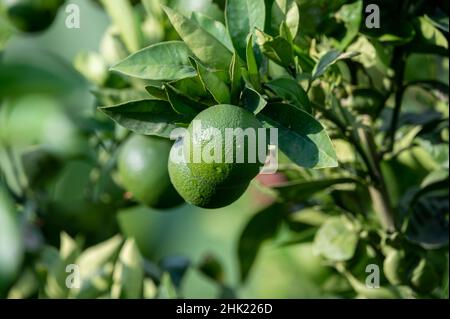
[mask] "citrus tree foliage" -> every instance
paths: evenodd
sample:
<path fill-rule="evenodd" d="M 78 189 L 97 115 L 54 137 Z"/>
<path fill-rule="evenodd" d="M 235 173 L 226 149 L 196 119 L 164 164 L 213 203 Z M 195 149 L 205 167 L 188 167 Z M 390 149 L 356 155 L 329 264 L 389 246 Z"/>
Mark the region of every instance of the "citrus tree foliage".
<path fill-rule="evenodd" d="M 187 127 L 200 112 L 219 104 L 230 104 L 249 110 L 266 128 L 277 128 L 279 135 L 279 181 L 268 185 L 257 179 L 251 183 L 269 196 L 271 203 L 249 219 L 238 240 L 236 250 L 240 273 L 240 285 L 244 285 L 250 276 L 261 251 L 267 245 L 284 247 L 310 244 L 313 252 L 330 271 L 322 282 L 322 295 L 370 298 L 395 298 L 448 297 L 448 78 L 448 6 L 447 2 L 377 1 L 243 0 L 209 1 L 200 9 L 193 12 L 177 1 L 143 0 L 135 6 L 124 0 L 100 0 L 101 5 L 111 17 L 112 25 L 105 34 L 98 52 L 81 53 L 75 60 L 75 68 L 91 82 L 98 109 L 85 124 L 86 134 L 97 137 L 91 149 L 97 180 L 92 184 L 94 200 L 88 205 L 92 212 L 135 205 L 134 199 L 124 198 L 101 204 L 102 195 L 122 191 L 111 189 L 114 169 L 121 146 L 130 134 L 169 139 L 172 129 Z M 134 240 L 117 235 L 116 224 L 100 237 L 88 232 L 87 243 L 61 233 L 59 249 L 46 244 L 35 254 L 36 266 L 19 266 L 24 253 L 12 257 L 4 273 L 0 267 L 0 294 L 21 298 L 36 296 L 54 298 L 174 298 L 181 297 L 182 279 L 188 268 L 196 269 L 220 287 L 221 297 L 234 297 L 239 289 L 231 289 L 225 279 L 223 267 L 213 255 L 195 263 L 180 256 L 169 257 L 158 265 L 142 256 Z M 11 216 L 13 210 L 28 211 L 30 203 L 41 206 L 43 185 L 33 185 L 33 177 L 39 173 L 28 156 L 40 157 L 45 165 L 50 159 L 61 162 L 61 156 L 48 151 L 44 153 L 21 153 L 20 165 L 27 191 L 40 190 L 31 201 L 9 166 L 14 156 L 5 143 L 2 162 L 1 184 L 12 194 L 4 206 L 0 206 L 0 219 L 10 224 L 11 241 L 18 231 Z M 65 266 L 72 263 L 83 269 L 79 288 L 67 289 Z M 6 80 L 17 70 L 10 66 L 0 66 L 0 93 L 7 97 L 11 94 Z M 379 289 L 367 287 L 368 264 L 380 267 Z M 39 75 L 41 84 L 52 83 L 51 75 Z M 374 3 L 380 8 L 379 17 L 366 7 Z M 380 27 L 369 27 L 376 20 Z M 59 202 L 45 203 L 50 208 Z M 14 198 L 19 205 L 9 204 Z M 63 88 L 67 83 L 56 81 Z"/>

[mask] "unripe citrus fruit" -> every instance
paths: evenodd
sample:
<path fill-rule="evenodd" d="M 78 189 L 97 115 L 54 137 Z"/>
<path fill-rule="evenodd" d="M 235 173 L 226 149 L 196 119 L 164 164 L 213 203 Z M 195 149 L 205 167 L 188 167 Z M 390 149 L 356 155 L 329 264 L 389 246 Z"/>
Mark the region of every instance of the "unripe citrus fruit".
<path fill-rule="evenodd" d="M 258 138 L 262 129 L 262 124 L 254 115 L 241 107 L 230 105 L 216 105 L 201 112 L 194 118 L 187 130 L 188 136 L 184 139 L 183 150 L 189 167 L 193 176 L 199 179 L 204 179 L 217 185 L 228 186 L 247 183 L 257 175 L 265 159 L 262 159 L 262 164 L 258 159 Z M 266 154 L 265 144 L 263 152 Z"/>
<path fill-rule="evenodd" d="M 183 155 L 183 147 L 182 143 L 176 143 L 172 148 L 171 155 L 168 166 L 170 178 L 175 188 L 185 201 L 193 205 L 204 208 L 218 208 L 226 206 L 237 200 L 245 191 L 249 185 L 249 181 L 245 183 L 237 185 L 226 185 L 218 182 L 212 178 L 210 181 L 198 178 L 193 175 L 187 163 L 182 161 L 178 162 L 173 160 L 175 153 L 179 152 Z"/>
<path fill-rule="evenodd" d="M 120 152 L 118 160 L 118 168 L 120 179 L 125 189 L 132 193 L 136 199 L 146 205 L 157 208 L 168 208 L 176 206 L 183 202 L 171 184 L 167 168 L 170 150 L 172 145 L 170 140 L 158 137 L 150 136 L 134 135 L 125 142 Z"/>

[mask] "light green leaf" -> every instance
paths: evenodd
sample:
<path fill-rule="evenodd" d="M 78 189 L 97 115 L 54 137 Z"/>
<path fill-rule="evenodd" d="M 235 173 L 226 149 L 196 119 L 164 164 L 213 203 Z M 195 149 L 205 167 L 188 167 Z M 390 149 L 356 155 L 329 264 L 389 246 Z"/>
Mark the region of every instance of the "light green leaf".
<path fill-rule="evenodd" d="M 106 106 L 115 105 L 131 101 L 140 100 L 150 97 L 147 92 L 134 89 L 120 89 L 106 88 L 103 88 L 92 91 L 97 100 L 97 106 Z"/>
<path fill-rule="evenodd" d="M 225 82 L 220 79 L 212 70 L 208 70 L 205 66 L 191 58 L 191 64 L 195 67 L 200 78 L 206 90 L 211 93 L 215 100 L 220 104 L 226 104 L 230 103 L 230 92 L 228 87 Z"/>
<path fill-rule="evenodd" d="M 312 111 L 309 99 L 306 93 L 303 89 L 295 80 L 288 78 L 281 78 L 270 81 L 266 84 L 277 96 L 283 98 L 289 103 L 295 106 L 301 110 L 311 113 Z"/>
<path fill-rule="evenodd" d="M 314 253 L 332 261 L 339 262 L 351 259 L 355 253 L 358 241 L 358 234 L 353 224 L 347 219 L 343 217 L 333 217 L 323 224 L 317 232 L 314 240 L 313 251 Z"/>
<path fill-rule="evenodd" d="M 143 37 L 142 32 L 140 26 L 140 22 L 132 7 L 130 2 L 127 0 L 100 0 L 111 18 L 119 30 L 121 37 L 127 48 L 130 52 L 134 52 L 140 49 L 142 45 L 143 41 Z"/>
<path fill-rule="evenodd" d="M 193 12 L 192 17 L 193 20 L 198 23 L 198 25 L 213 36 L 223 44 L 231 52 L 233 51 L 233 47 L 232 43 L 225 26 L 220 22 L 213 19 L 199 12 Z"/>
<path fill-rule="evenodd" d="M 123 241 L 120 235 L 116 235 L 110 239 L 87 249 L 78 257 L 76 263 L 79 267 L 80 273 L 80 289 L 71 289 L 71 295 L 77 298 L 96 298 L 109 291 L 112 281 L 112 276 L 115 260 L 117 257 Z"/>
<path fill-rule="evenodd" d="M 111 298 L 132 299 L 136 299 L 142 297 L 144 275 L 143 264 L 143 260 L 135 243 L 134 239 L 128 239 L 124 244 L 120 252 L 119 257 L 116 263 L 113 275 L 113 283 L 111 289 Z"/>
<path fill-rule="evenodd" d="M 169 138 L 172 130 L 176 128 L 178 123 L 185 123 L 189 120 L 181 115 L 176 113 L 172 108 L 169 102 L 165 101 L 148 99 L 149 100 L 134 101 L 114 106 L 104 107 L 98 108 L 103 112 L 119 124 L 139 134 L 154 135 Z"/>
<path fill-rule="evenodd" d="M 289 30 L 292 38 L 295 38 L 298 32 L 300 20 L 300 15 L 299 8 L 297 4 L 294 0 L 276 0 L 273 5 L 272 10 L 272 18 L 273 16 L 272 27 L 277 30 L 281 23 L 284 22 Z"/>
<path fill-rule="evenodd" d="M 138 78 L 152 80 L 176 80 L 184 78 L 191 77 L 196 75 L 195 71 L 190 64 L 188 58 L 191 53 L 188 47 L 182 41 L 169 41 L 152 45 L 141 50 L 131 55 L 111 68 L 111 70 L 126 75 Z"/>
<path fill-rule="evenodd" d="M 178 297 L 176 289 L 168 272 L 165 272 L 162 276 L 158 291 L 158 299 L 177 299 Z"/>
<path fill-rule="evenodd" d="M 343 5 L 340 9 L 335 15 L 337 20 L 343 22 L 345 26 L 346 32 L 344 37 L 339 44 L 339 49 L 343 50 L 349 45 L 358 34 L 362 20 L 363 2 L 362 0 L 359 0 L 354 3 Z"/>
<path fill-rule="evenodd" d="M 246 60 L 246 50 L 248 34 L 252 33 L 255 28 L 264 29 L 265 19 L 265 4 L 264 0 L 228 0 L 226 4 L 225 15 L 227 28 L 236 51 L 242 60 Z"/>
<path fill-rule="evenodd" d="M 224 44 L 223 44 L 212 35 L 199 26 L 194 20 L 190 20 L 174 10 L 164 6 L 163 7 L 173 26 L 183 40 L 193 53 L 204 63 L 213 68 L 221 70 L 228 70 L 231 60 L 232 54 Z"/>
<path fill-rule="evenodd" d="M 298 165 L 307 168 L 316 168 L 335 167 L 338 165 L 335 151 L 331 141 L 322 124 L 309 114 L 289 104 L 279 103 L 271 103 L 266 106 L 258 116 L 262 120 L 266 127 L 271 127 L 278 128 L 279 149 L 291 160 Z"/>
<path fill-rule="evenodd" d="M 24 252 L 23 243 L 17 212 L 14 206 L 12 199 L 0 183 L 0 294 L 6 291 L 4 291 L 13 280 L 22 262 Z"/>

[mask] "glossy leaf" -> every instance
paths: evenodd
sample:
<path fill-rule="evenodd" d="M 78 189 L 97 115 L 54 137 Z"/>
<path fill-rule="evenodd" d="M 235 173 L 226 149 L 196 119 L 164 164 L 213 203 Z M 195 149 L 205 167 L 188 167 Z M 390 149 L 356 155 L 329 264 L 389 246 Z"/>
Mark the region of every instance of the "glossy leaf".
<path fill-rule="evenodd" d="M 290 32 L 291 37 L 295 38 L 298 32 L 300 20 L 300 15 L 299 8 L 297 4 L 294 0 L 275 0 L 272 9 L 272 14 L 273 18 L 272 27 L 276 30 L 282 22 L 286 22 L 285 23 Z"/>
<path fill-rule="evenodd" d="M 191 58 L 191 64 L 195 67 L 200 78 L 206 90 L 211 93 L 215 100 L 220 104 L 226 104 L 230 103 L 230 92 L 228 87 L 224 81 L 222 81 L 220 77 L 203 65 Z"/>
<path fill-rule="evenodd" d="M 185 17 L 181 14 L 167 7 L 163 7 L 173 26 L 185 43 L 196 56 L 204 63 L 213 68 L 227 71 L 231 61 L 232 54 L 224 44 L 223 44 L 212 35 L 199 26 L 196 22 Z"/>
<path fill-rule="evenodd" d="M 265 19 L 265 4 L 264 0 L 228 0 L 227 2 L 225 11 L 226 23 L 229 33 L 235 49 L 241 59 L 245 61 L 246 57 L 247 37 L 255 28 L 264 29 Z"/>
<path fill-rule="evenodd" d="M 291 105 L 282 103 L 269 103 L 259 115 L 260 119 L 264 122 L 267 127 L 273 127 L 278 128 L 279 149 L 291 160 L 298 165 L 307 168 L 314 168 L 335 167 L 338 165 L 335 151 L 331 141 L 322 124 L 309 114 Z"/>
<path fill-rule="evenodd" d="M 306 112 L 311 113 L 312 111 L 309 99 L 306 93 L 302 87 L 295 80 L 288 78 L 281 78 L 270 81 L 266 84 L 276 95 L 276 96 L 284 99 L 289 103 Z"/>
<path fill-rule="evenodd" d="M 199 12 L 193 12 L 192 19 L 198 23 L 202 28 L 213 36 L 218 40 L 231 52 L 233 51 L 233 47 L 232 43 L 225 26 L 220 22 L 213 19 Z"/>
<path fill-rule="evenodd" d="M 254 40 L 253 39 L 253 35 L 251 35 L 248 39 L 246 50 L 246 61 L 247 65 L 248 77 L 254 88 L 258 89 L 259 90 L 261 85 L 260 84 L 260 78 L 259 69 L 254 50 L 253 45 Z"/>
<path fill-rule="evenodd" d="M 261 112 L 267 104 L 267 101 L 255 90 L 247 86 L 246 86 L 242 92 L 242 94 L 241 99 L 242 103 L 247 110 L 255 114 L 257 114 Z"/>
<path fill-rule="evenodd" d="M 177 127 L 177 123 L 186 123 L 188 118 L 176 113 L 168 102 L 159 100 L 150 100 L 134 101 L 113 106 L 98 108 L 103 112 L 119 124 L 139 134 L 154 135 L 169 138 L 171 131 Z"/>
<path fill-rule="evenodd" d="M 363 15 L 362 11 L 363 11 L 363 0 L 359 0 L 349 4 L 343 5 L 340 9 L 336 14 L 336 18 L 340 21 L 344 23 L 346 31 L 344 38 L 340 42 L 339 47 L 342 51 L 347 47 L 358 34 L 360 26 L 362 21 Z"/>
<path fill-rule="evenodd" d="M 188 47 L 182 41 L 169 41 L 152 45 L 141 50 L 131 55 L 111 68 L 111 70 L 126 75 L 143 79 L 154 80 L 176 80 L 197 75 L 195 71 L 190 64 L 188 58 L 191 53 Z"/>

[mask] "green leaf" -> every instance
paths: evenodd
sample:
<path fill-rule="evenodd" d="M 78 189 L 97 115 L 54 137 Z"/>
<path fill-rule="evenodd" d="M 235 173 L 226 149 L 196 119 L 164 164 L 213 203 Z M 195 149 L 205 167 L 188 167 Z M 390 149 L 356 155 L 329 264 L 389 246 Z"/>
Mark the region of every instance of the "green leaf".
<path fill-rule="evenodd" d="M 167 101 L 167 95 L 163 87 L 155 85 L 149 85 L 145 87 L 146 90 L 153 98 Z"/>
<path fill-rule="evenodd" d="M 260 89 L 260 81 L 259 68 L 256 59 L 253 47 L 253 35 L 252 33 L 248 39 L 246 50 L 246 58 L 248 74 L 248 79 L 249 77 L 250 82 L 253 86 L 255 88 L 258 90 Z"/>
<path fill-rule="evenodd" d="M 236 52 L 234 52 L 233 55 L 229 70 L 229 74 L 231 85 L 230 83 L 231 91 L 231 98 L 233 102 L 238 100 L 241 89 L 242 83 L 242 77 L 240 64 L 239 59 Z"/>
<path fill-rule="evenodd" d="M 200 262 L 198 266 L 198 270 L 207 277 L 219 283 L 223 283 L 225 276 L 223 266 L 215 256 L 209 254 L 205 256 L 204 256 Z"/>
<path fill-rule="evenodd" d="M 267 127 L 271 127 L 278 128 L 278 137 L 279 149 L 292 161 L 300 166 L 308 168 L 313 168 L 336 167 L 338 164 L 335 151 L 331 141 L 322 124 L 309 114 L 291 105 L 282 103 L 269 103 L 258 116 Z"/>
<path fill-rule="evenodd" d="M 149 97 L 147 92 L 134 89 L 123 89 L 102 88 L 92 91 L 97 100 L 97 106 L 106 106 L 115 105 L 131 101 L 140 100 L 144 99 Z"/>
<path fill-rule="evenodd" d="M 76 298 L 96 298 L 109 291 L 112 281 L 112 277 L 115 261 L 119 253 L 119 251 L 123 243 L 121 235 L 117 235 L 105 241 L 87 249 L 79 256 L 76 262 L 80 270 L 80 289 L 71 289 L 71 295 Z"/>
<path fill-rule="evenodd" d="M 333 50 L 324 54 L 319 60 L 315 66 L 312 73 L 312 80 L 316 79 L 325 73 L 326 70 L 335 63 L 340 60 L 345 59 L 351 58 L 356 56 L 360 53 L 355 52 L 351 52 L 341 53 L 341 52 L 337 50 Z"/>
<path fill-rule="evenodd" d="M 264 29 L 265 19 L 265 4 L 264 0 L 228 0 L 226 6 L 225 11 L 226 25 L 235 49 L 237 53 L 242 60 L 246 60 L 246 54 L 247 38 L 250 33 L 252 33 L 255 28 Z"/>
<path fill-rule="evenodd" d="M 176 289 L 168 272 L 165 272 L 162 276 L 158 291 L 158 299 L 177 299 L 178 297 Z"/>
<path fill-rule="evenodd" d="M 284 22 L 289 30 L 292 38 L 295 38 L 298 32 L 300 20 L 300 15 L 299 8 L 297 4 L 294 0 L 276 0 L 272 8 L 272 15 L 273 19 L 272 24 L 272 28 L 276 29 Z"/>
<path fill-rule="evenodd" d="M 197 101 L 193 100 L 186 95 L 176 89 L 170 84 L 166 83 L 164 86 L 167 96 L 168 101 L 170 102 L 173 108 L 176 112 L 180 114 L 184 114 L 188 116 L 195 116 L 199 112 L 209 106 L 204 105 Z"/>
<path fill-rule="evenodd" d="M 264 108 L 267 104 L 267 101 L 255 90 L 247 86 L 246 86 L 242 92 L 241 101 L 244 106 L 244 108 L 253 113 L 256 114 L 260 113 Z"/>
<path fill-rule="evenodd" d="M 292 45 L 287 40 L 280 36 L 275 37 L 275 38 L 257 29 L 256 29 L 255 33 L 256 37 L 256 41 L 260 47 L 263 54 L 276 63 L 284 67 L 288 67 L 294 63 L 294 58 Z"/>
<path fill-rule="evenodd" d="M 225 26 L 220 22 L 213 19 L 199 12 L 193 12 L 192 17 L 193 20 L 206 31 L 216 38 L 218 40 L 231 52 L 233 51 L 233 47 L 232 43 Z"/>
<path fill-rule="evenodd" d="M 343 217 L 333 217 L 324 223 L 317 232 L 314 241 L 313 248 L 313 252 L 329 260 L 337 262 L 345 261 L 350 259 L 354 256 L 358 242 L 358 234 L 353 225 L 349 220 Z"/>
<path fill-rule="evenodd" d="M 141 50 L 131 55 L 111 68 L 111 70 L 126 75 L 138 78 L 152 80 L 176 80 L 184 78 L 191 77 L 196 75 L 195 71 L 189 62 L 188 58 L 191 53 L 188 47 L 182 41 L 169 41 L 152 45 Z"/>
<path fill-rule="evenodd" d="M 308 199 L 315 195 L 317 193 L 325 190 L 331 187 L 338 185 L 354 184 L 359 182 L 357 180 L 350 178 L 326 178 L 317 180 L 298 181 L 294 181 L 281 184 L 274 187 L 273 188 L 279 195 L 281 197 L 288 200 L 295 200 L 298 202 Z"/>
<path fill-rule="evenodd" d="M 343 39 L 340 42 L 339 47 L 342 51 L 349 45 L 358 34 L 362 20 L 363 2 L 362 0 L 359 0 L 354 3 L 343 5 L 340 9 L 335 15 L 337 20 L 343 22 L 345 27 L 346 33 Z"/>
<path fill-rule="evenodd" d="M 301 110 L 311 113 L 312 111 L 309 99 L 306 92 L 303 89 L 295 80 L 288 78 L 281 78 L 270 81 L 266 84 L 277 96 L 285 100 L 289 103 L 295 106 Z"/>
<path fill-rule="evenodd" d="M 140 26 L 140 22 L 132 7 L 130 2 L 127 0 L 116 0 L 112 1 L 108 0 L 100 0 L 113 21 L 114 25 L 118 28 L 123 41 L 130 52 L 134 52 L 140 49 L 142 45 L 143 41 L 143 37 L 142 32 Z"/>
<path fill-rule="evenodd" d="M 116 122 L 121 125 L 139 134 L 154 135 L 169 138 L 172 130 L 176 128 L 178 123 L 188 123 L 188 118 L 176 113 L 172 108 L 169 102 L 158 100 L 147 99 L 149 100 L 134 101 L 118 105 L 98 108 Z"/>
<path fill-rule="evenodd" d="M 210 70 L 205 66 L 191 58 L 191 64 L 195 67 L 200 78 L 206 90 L 211 93 L 215 100 L 220 104 L 226 104 L 230 103 L 230 92 L 228 87 L 224 81 L 222 81 L 220 77 Z"/>
<path fill-rule="evenodd" d="M 136 299 L 142 297 L 144 276 L 143 261 L 135 242 L 134 239 L 128 239 L 124 244 L 121 250 L 117 261 L 115 267 L 113 275 L 113 283 L 111 289 L 111 298 L 132 299 Z"/>
<path fill-rule="evenodd" d="M 282 207 L 278 204 L 274 204 L 258 213 L 251 218 L 245 227 L 239 239 L 238 248 L 239 265 L 241 277 L 241 281 L 245 281 L 254 263 L 258 253 L 264 241 L 273 238 L 276 234 L 282 220 Z"/>
<path fill-rule="evenodd" d="M 199 26 L 194 20 L 190 20 L 174 10 L 164 6 L 163 7 L 173 26 L 183 40 L 193 53 L 203 62 L 213 68 L 221 70 L 228 70 L 232 57 L 232 53 L 228 50 L 226 46 L 209 33 Z"/>
<path fill-rule="evenodd" d="M 24 251 L 23 242 L 18 216 L 12 199 L 6 191 L 0 182 L 0 295 L 6 292 L 5 290 L 12 282 L 19 269 L 22 262 Z"/>

